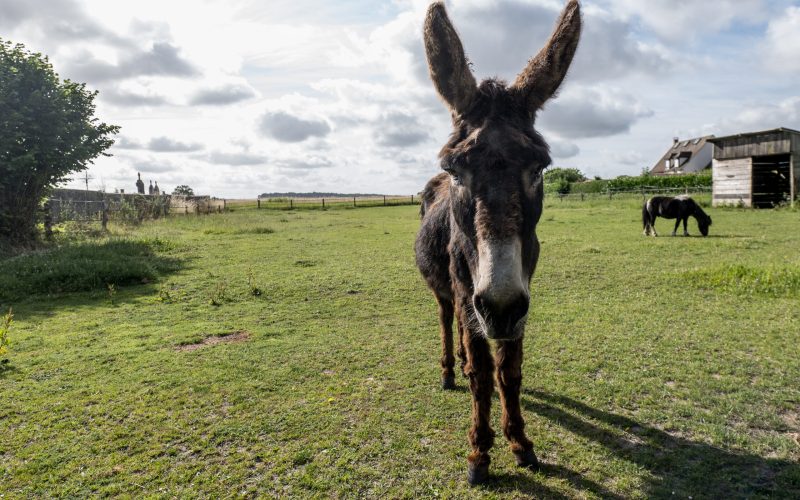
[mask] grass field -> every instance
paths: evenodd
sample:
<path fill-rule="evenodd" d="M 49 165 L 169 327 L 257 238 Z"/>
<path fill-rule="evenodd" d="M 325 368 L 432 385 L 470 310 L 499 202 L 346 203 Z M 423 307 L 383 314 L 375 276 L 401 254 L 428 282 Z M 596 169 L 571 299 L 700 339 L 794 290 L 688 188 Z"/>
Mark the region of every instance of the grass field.
<path fill-rule="evenodd" d="M 710 238 L 643 238 L 637 201 L 558 202 L 549 202 L 539 227 L 542 255 L 533 285 L 532 315 L 527 328 L 523 406 L 531 438 L 544 465 L 538 474 L 518 470 L 500 432 L 493 452 L 492 481 L 472 490 L 465 480 L 470 397 L 462 378 L 457 392 L 439 390 L 439 343 L 434 302 L 415 269 L 412 252 L 418 206 L 295 212 L 241 210 L 228 214 L 170 219 L 119 232 L 113 241 L 87 240 L 44 253 L 0 262 L 0 307 L 14 306 L 9 363 L 0 373 L 0 495 L 9 498 L 103 495 L 187 497 L 279 496 L 283 497 L 616 498 L 800 498 L 800 251 L 800 214 L 795 211 L 709 210 L 714 220 Z M 658 221 L 660 233 L 670 234 L 670 222 Z"/>

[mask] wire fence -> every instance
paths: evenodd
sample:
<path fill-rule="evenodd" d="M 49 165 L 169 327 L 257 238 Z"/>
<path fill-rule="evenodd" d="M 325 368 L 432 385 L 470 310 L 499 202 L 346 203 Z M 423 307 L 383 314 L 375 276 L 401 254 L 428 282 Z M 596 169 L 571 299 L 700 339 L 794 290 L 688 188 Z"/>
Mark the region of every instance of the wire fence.
<path fill-rule="evenodd" d="M 591 201 L 595 200 L 606 199 L 610 201 L 616 198 L 623 198 L 640 197 L 643 201 L 652 196 L 706 195 L 712 193 L 712 187 L 701 187 L 667 188 L 642 186 L 635 189 L 607 189 L 602 191 L 587 193 L 582 192 L 560 193 L 550 193 L 545 196 L 558 198 L 561 201 Z"/>
<path fill-rule="evenodd" d="M 416 195 L 401 196 L 387 195 L 377 196 L 343 196 L 321 197 L 275 197 L 251 199 L 233 199 L 225 200 L 225 206 L 227 210 L 247 209 L 266 210 L 270 209 L 277 210 L 312 209 L 355 208 L 390 206 L 415 205 L 420 204 L 420 197 Z"/>
<path fill-rule="evenodd" d="M 109 221 L 124 223 L 140 223 L 144 220 L 172 216 L 195 216 L 242 210 L 286 210 L 356 208 L 400 206 L 421 204 L 419 195 L 395 196 L 299 197 L 280 197 L 249 199 L 227 199 L 206 197 L 156 196 L 125 197 L 111 195 L 104 199 L 84 200 L 54 197 L 47 200 L 44 206 L 44 224 L 46 235 L 51 235 L 53 226 L 69 222 L 85 225 L 99 224 L 102 229 L 106 229 Z M 612 189 L 591 193 L 547 193 L 544 201 L 604 203 L 602 201 L 646 199 L 651 196 L 710 195 L 711 187 L 678 188 L 663 188 L 643 186 L 637 189 Z"/>

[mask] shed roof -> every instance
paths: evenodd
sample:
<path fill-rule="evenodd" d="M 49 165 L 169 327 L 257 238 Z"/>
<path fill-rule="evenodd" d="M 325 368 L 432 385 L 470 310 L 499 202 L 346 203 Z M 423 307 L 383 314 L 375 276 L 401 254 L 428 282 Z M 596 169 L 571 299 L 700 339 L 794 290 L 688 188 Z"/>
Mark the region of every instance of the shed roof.
<path fill-rule="evenodd" d="M 720 137 L 712 137 L 707 141 L 715 144 L 733 139 L 745 138 L 750 137 L 766 135 L 787 133 L 791 134 L 800 135 L 800 131 L 788 128 L 781 127 L 779 128 L 762 131 L 743 133 Z"/>

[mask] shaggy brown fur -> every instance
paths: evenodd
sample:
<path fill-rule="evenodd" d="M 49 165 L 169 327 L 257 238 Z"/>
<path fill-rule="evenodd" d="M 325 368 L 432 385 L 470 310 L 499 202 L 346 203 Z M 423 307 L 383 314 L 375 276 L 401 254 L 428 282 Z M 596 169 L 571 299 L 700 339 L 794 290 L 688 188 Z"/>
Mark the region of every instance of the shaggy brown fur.
<path fill-rule="evenodd" d="M 565 76 L 577 46 L 582 24 L 578 0 L 569 1 L 548 44 L 528 65 L 510 88 L 500 80 L 486 80 L 477 86 L 457 34 L 449 20 L 442 1 L 430 5 L 424 31 L 430 74 L 436 88 L 453 116 L 453 133 L 439 154 L 443 172 L 429 181 L 422 194 L 422 225 L 416 241 L 416 263 L 438 302 L 442 344 L 441 371 L 443 389 L 455 389 L 452 320 L 456 318 L 462 372 L 468 379 L 473 402 L 468 477 L 472 485 L 486 480 L 494 436 L 490 423 L 490 407 L 496 379 L 502 407 L 501 425 L 519 465 L 534 469 L 538 464 L 531 442 L 525 434 L 519 399 L 522 376 L 522 338 L 529 305 L 529 283 L 538 261 L 539 245 L 535 230 L 542 211 L 542 172 L 551 162 L 547 145 L 533 127 L 536 112 L 557 90 Z M 517 288 L 500 283 L 507 277 L 525 284 Z M 493 356 L 489 338 L 498 342 Z M 475 292 L 481 278 L 484 289 Z"/>

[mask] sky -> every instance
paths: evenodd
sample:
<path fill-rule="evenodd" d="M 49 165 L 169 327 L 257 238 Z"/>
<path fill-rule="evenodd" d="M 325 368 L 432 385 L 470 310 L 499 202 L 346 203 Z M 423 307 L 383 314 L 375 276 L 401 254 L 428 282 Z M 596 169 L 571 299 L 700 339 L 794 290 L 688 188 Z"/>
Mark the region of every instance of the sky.
<path fill-rule="evenodd" d="M 197 193 L 230 198 L 253 198 L 263 192 L 320 191 L 401 194 L 417 193 L 439 169 L 436 155 L 450 133 L 450 114 L 437 96 L 428 77 L 421 32 L 427 0 L 139 0 L 132 2 L 101 0 L 0 0 L 0 38 L 25 44 L 31 50 L 48 55 L 59 76 L 83 82 L 98 92 L 96 116 L 102 121 L 122 126 L 109 158 L 99 158 L 89 169 L 89 189 L 134 191 L 137 172 L 169 193 L 176 185 L 189 184 Z M 535 126 L 550 144 L 554 167 L 577 168 L 589 176 L 637 175 L 655 164 L 677 136 L 684 139 L 711 134 L 722 135 L 781 127 L 800 128 L 800 0 L 583 0 L 584 32 L 571 70 L 558 95 L 537 115 Z M 446 4 L 479 80 L 491 77 L 512 81 L 548 38 L 564 2 L 560 0 L 448 0 Z M 85 187 L 83 179 L 73 179 L 69 187 Z"/>

